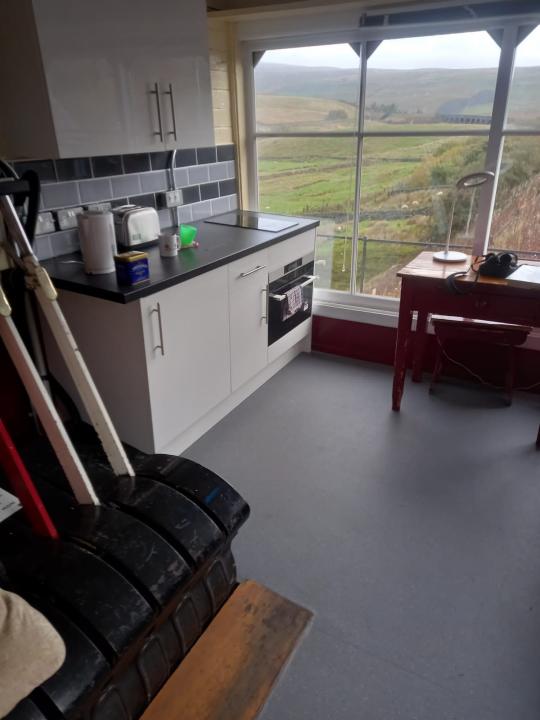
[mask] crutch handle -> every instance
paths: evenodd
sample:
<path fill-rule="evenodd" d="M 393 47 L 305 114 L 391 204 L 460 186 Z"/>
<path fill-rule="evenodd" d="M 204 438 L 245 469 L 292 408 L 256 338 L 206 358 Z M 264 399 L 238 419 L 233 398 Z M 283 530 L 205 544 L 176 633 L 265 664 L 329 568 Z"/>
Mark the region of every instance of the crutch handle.
<path fill-rule="evenodd" d="M 57 292 L 51 280 L 49 275 L 46 270 L 42 266 L 38 265 L 38 266 L 34 268 L 34 274 L 36 279 L 48 300 L 52 301 L 57 299 Z"/>

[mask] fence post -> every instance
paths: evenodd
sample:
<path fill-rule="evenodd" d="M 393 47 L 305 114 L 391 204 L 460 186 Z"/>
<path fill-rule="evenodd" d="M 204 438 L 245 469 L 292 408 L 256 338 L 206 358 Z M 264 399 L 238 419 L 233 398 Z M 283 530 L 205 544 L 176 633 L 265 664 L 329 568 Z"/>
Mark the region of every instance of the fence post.
<path fill-rule="evenodd" d="M 365 269 L 366 265 L 367 245 L 367 238 L 364 236 L 362 239 L 362 245 L 363 243 L 362 250 L 361 271 L 360 284 L 359 282 L 360 288 L 360 293 L 363 293 L 364 289 Z M 353 268 L 353 272 L 357 273 L 356 272 L 356 268 Z"/>

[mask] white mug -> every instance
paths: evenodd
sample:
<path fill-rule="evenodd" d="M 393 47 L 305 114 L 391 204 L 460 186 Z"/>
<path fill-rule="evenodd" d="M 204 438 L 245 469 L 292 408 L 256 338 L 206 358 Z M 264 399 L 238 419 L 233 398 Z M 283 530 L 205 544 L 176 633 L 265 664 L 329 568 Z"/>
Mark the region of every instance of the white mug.
<path fill-rule="evenodd" d="M 159 243 L 160 255 L 163 257 L 175 257 L 178 253 L 178 237 L 176 234 L 168 232 L 164 232 L 159 234 Z"/>

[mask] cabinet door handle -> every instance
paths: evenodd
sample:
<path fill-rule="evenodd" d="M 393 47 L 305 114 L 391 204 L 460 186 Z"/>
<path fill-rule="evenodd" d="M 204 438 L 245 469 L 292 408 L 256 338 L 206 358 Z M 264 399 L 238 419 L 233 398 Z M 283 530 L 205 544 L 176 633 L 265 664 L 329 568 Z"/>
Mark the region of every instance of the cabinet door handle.
<path fill-rule="evenodd" d="M 164 94 L 169 95 L 171 114 L 172 121 L 173 125 L 173 129 L 166 134 L 168 135 L 173 135 L 175 141 L 177 141 L 177 133 L 175 113 L 174 99 L 173 92 L 173 88 L 171 83 L 169 83 L 169 90 L 165 91 Z"/>
<path fill-rule="evenodd" d="M 157 313 L 158 317 L 158 325 L 159 331 L 160 343 L 153 348 L 154 352 L 159 349 L 161 351 L 161 355 L 164 356 L 165 354 L 164 342 L 163 331 L 161 310 L 159 301 L 157 303 L 156 308 L 151 309 L 151 313 Z"/>
<path fill-rule="evenodd" d="M 266 287 L 261 290 L 261 294 L 263 295 L 264 299 L 264 313 L 261 317 L 261 320 L 264 320 L 266 325 L 268 325 L 268 306 L 269 302 L 268 291 L 268 287 Z"/>
<path fill-rule="evenodd" d="M 161 108 L 159 94 L 159 89 L 157 81 L 154 85 L 154 89 L 150 91 L 149 90 L 150 94 L 155 95 L 159 130 L 154 132 L 153 134 L 159 136 L 161 141 L 164 142 L 163 128 L 162 121 Z"/>
<path fill-rule="evenodd" d="M 257 265 L 256 267 L 249 271 L 240 273 L 239 278 L 244 278 L 249 276 L 257 272 L 262 269 L 266 268 L 268 266 L 264 265 Z"/>

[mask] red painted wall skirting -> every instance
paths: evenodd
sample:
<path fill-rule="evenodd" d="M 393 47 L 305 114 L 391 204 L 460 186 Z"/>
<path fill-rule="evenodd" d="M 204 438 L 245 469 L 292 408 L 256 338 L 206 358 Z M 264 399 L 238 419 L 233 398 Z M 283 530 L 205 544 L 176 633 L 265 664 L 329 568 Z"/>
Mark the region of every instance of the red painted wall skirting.
<path fill-rule="evenodd" d="M 382 326 L 372 325 L 344 320 L 340 320 L 319 316 L 314 316 L 312 330 L 312 348 L 317 351 L 329 353 L 352 358 L 393 365 L 394 350 L 396 334 L 395 329 Z"/>
<path fill-rule="evenodd" d="M 361 360 L 381 363 L 389 365 L 393 364 L 396 330 L 392 328 L 318 316 L 313 317 L 312 345 L 313 350 Z M 487 381 L 498 385 L 502 384 L 506 362 L 503 353 L 500 348 L 485 345 L 457 343 L 448 347 L 448 354 L 454 359 L 464 364 Z M 517 359 L 516 387 L 526 387 L 540 381 L 540 361 L 538 352 L 522 348 L 517 348 Z M 443 374 L 473 381 L 473 377 L 464 370 L 450 363 L 446 363 Z M 425 359 L 425 370 L 431 373 L 435 355 L 435 338 L 430 334 Z"/>

